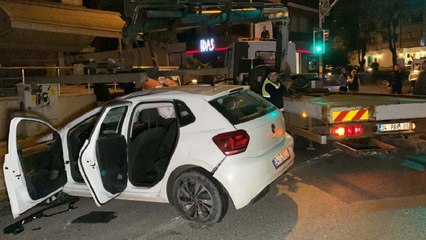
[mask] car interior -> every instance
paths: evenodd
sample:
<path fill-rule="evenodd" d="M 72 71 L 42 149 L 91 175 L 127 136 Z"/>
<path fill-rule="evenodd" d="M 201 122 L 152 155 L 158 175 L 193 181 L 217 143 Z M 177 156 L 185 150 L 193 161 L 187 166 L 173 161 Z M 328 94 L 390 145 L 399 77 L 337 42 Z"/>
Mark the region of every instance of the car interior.
<path fill-rule="evenodd" d="M 106 137 L 101 136 L 98 140 L 97 152 L 99 159 L 103 159 L 99 163 L 103 168 L 105 175 L 108 172 L 110 176 L 103 176 L 103 180 L 105 188 L 112 193 L 118 192 L 118 189 L 122 189 L 122 184 L 120 180 L 127 179 L 125 174 L 119 169 L 127 168 L 129 180 L 134 186 L 143 187 L 149 187 L 153 186 L 163 178 L 168 166 L 175 147 L 178 134 L 178 123 L 175 115 L 174 106 L 170 103 L 158 103 L 160 104 L 139 105 L 136 109 L 128 144 L 122 135 L 110 134 Z M 71 172 L 74 182 L 85 183 L 78 168 L 78 160 L 80 151 L 85 141 L 89 138 L 98 118 L 98 114 L 87 119 L 69 131 L 68 136 L 68 143 L 70 160 Z M 109 164 L 107 159 L 122 159 L 123 154 L 127 154 L 127 165 L 119 164 Z M 115 174 L 115 176 L 111 178 L 111 174 Z M 128 151 L 125 152 L 121 151 L 124 149 Z M 103 132 L 111 131 L 107 129 Z"/>
<path fill-rule="evenodd" d="M 148 108 L 143 109 L 139 112 L 136 112 L 137 116 L 137 120 L 133 123 L 131 141 L 128 145 L 129 153 L 129 157 L 128 161 L 129 165 L 129 180 L 134 186 L 143 187 L 149 187 L 153 186 L 163 178 L 170 161 L 175 146 L 178 133 L 178 127 L 176 118 L 173 110 L 172 116 L 162 116 L 158 113 L 163 109 L 173 109 L 172 106 L 164 106 L 160 107 Z"/>
<path fill-rule="evenodd" d="M 82 147 L 85 141 L 89 138 L 92 131 L 95 126 L 97 118 L 99 117 L 99 113 L 95 115 L 90 117 L 70 130 L 68 134 L 68 145 L 70 164 L 71 171 L 71 175 L 74 181 L 80 183 L 84 183 L 84 179 L 83 179 L 79 170 L 78 163 L 79 154 Z"/>

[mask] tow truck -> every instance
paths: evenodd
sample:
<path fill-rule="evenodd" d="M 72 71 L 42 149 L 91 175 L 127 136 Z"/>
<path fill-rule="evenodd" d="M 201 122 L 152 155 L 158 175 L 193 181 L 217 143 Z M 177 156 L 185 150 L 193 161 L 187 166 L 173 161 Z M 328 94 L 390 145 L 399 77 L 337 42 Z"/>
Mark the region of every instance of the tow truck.
<path fill-rule="evenodd" d="M 314 84 L 309 84 L 310 80 L 305 77 L 309 74 L 295 74 L 283 84 L 289 86 L 284 97 L 284 115 L 286 123 L 286 130 L 292 134 L 295 139 L 296 147 L 304 147 L 313 142 L 325 145 L 332 142 L 335 147 L 339 148 L 352 155 L 359 157 L 369 155 L 395 153 L 402 149 L 398 146 L 413 146 L 413 142 L 407 143 L 416 135 L 424 134 L 426 130 L 426 97 L 413 95 L 397 95 L 368 93 L 338 92 L 323 88 L 315 88 Z M 248 83 L 255 92 L 259 93 L 262 83 L 261 79 L 265 78 L 265 66 L 259 65 L 251 70 L 247 75 Z M 265 47 L 266 51 L 272 50 Z M 311 79 L 316 80 L 312 75 Z"/>
<path fill-rule="evenodd" d="M 302 95 L 285 97 L 284 104 L 286 124 L 287 130 L 308 140 L 322 144 L 326 144 L 331 141 L 337 147 L 355 156 L 362 156 L 397 152 L 398 148 L 390 143 L 397 139 L 409 141 L 411 135 L 424 133 L 426 128 L 426 98 L 419 96 L 399 96 L 384 94 L 374 94 L 329 92 L 329 93 L 306 93 Z"/>
<path fill-rule="evenodd" d="M 395 153 L 402 149 L 397 146 L 413 146 L 406 141 L 411 141 L 412 136 L 424 133 L 426 129 L 426 97 L 409 95 L 399 95 L 344 92 L 331 91 L 327 88 L 316 88 L 313 82 L 318 81 L 318 74 L 306 73 L 292 74 L 283 85 L 289 86 L 284 97 L 284 115 L 286 122 L 286 128 L 295 138 L 296 147 L 304 147 L 313 142 L 325 145 L 332 142 L 335 147 L 339 148 L 352 155 L 359 157 L 369 155 Z M 259 94 L 267 68 L 275 65 L 282 66 L 281 62 L 276 63 L 275 53 L 276 41 L 243 40 L 229 45 L 229 75 L 237 79 L 237 83 L 250 85 L 251 89 Z M 289 42 L 286 48 L 288 53 L 285 59 L 293 71 L 296 57 L 295 45 Z"/>

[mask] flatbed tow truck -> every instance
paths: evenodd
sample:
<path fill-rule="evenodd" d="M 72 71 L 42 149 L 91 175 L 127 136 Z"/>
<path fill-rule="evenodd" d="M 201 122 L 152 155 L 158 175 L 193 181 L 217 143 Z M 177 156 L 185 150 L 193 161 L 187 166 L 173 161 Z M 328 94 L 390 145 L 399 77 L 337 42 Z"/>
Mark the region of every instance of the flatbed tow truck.
<path fill-rule="evenodd" d="M 418 96 L 412 96 L 380 94 L 350 93 L 329 92 L 327 93 L 309 93 L 293 97 L 285 97 L 284 102 L 286 125 L 288 131 L 311 141 L 323 144 L 333 141 L 335 146 L 355 156 L 362 156 L 376 154 L 395 153 L 399 148 L 385 142 L 396 138 L 408 141 L 408 136 L 426 132 L 426 97 Z"/>

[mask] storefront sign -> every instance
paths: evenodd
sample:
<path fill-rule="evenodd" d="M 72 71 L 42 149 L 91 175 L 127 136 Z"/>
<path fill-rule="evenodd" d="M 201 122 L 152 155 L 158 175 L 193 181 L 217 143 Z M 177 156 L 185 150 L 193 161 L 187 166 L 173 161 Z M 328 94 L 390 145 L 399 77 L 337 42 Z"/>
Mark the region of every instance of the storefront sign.
<path fill-rule="evenodd" d="M 200 42 L 200 52 L 211 52 L 215 50 L 215 42 L 213 38 L 209 38 L 211 39 L 201 39 Z"/>

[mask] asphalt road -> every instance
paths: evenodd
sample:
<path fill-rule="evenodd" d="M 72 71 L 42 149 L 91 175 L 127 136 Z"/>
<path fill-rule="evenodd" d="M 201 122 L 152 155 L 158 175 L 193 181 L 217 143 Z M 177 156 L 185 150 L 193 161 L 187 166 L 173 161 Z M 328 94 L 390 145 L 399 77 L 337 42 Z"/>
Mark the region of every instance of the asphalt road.
<path fill-rule="evenodd" d="M 82 199 L 75 205 L 79 208 L 68 212 L 39 219 L 27 224 L 24 231 L 16 235 L 1 235 L 0 239 L 168 239 L 298 239 L 401 239 L 408 240 L 426 239 L 426 173 L 413 170 L 402 166 L 405 156 L 386 156 L 355 158 L 327 146 L 318 148 L 314 151 L 298 151 L 296 163 L 289 172 L 278 179 L 272 184 L 271 189 L 265 196 L 255 203 L 237 211 L 231 207 L 221 223 L 211 226 L 205 226 L 182 219 L 172 206 L 167 204 L 114 200 L 101 208 L 97 208 L 91 199 Z M 0 225 L 2 229 L 13 221 L 12 216 L 7 212 L 0 215 Z"/>

